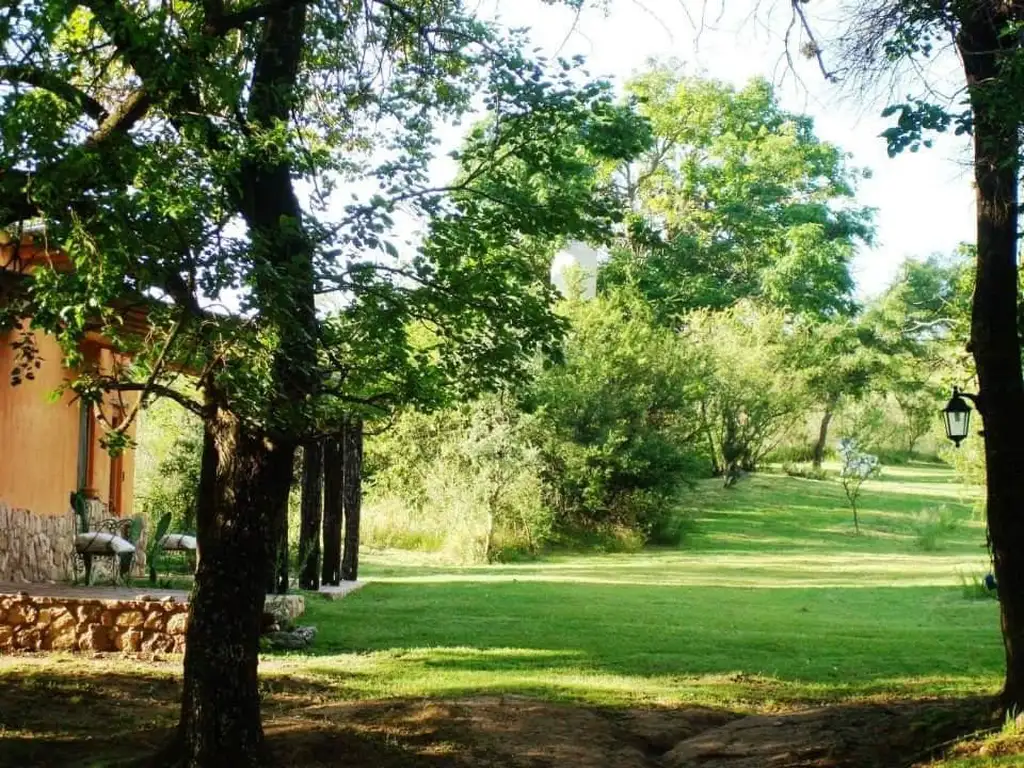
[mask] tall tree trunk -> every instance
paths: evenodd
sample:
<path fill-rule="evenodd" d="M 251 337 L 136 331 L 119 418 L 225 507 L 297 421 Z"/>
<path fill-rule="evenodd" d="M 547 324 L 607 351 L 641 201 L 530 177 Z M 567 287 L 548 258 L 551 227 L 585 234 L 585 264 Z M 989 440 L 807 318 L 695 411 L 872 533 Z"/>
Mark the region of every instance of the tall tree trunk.
<path fill-rule="evenodd" d="M 1016 711 L 1024 710 L 1024 483 L 1020 482 L 1020 469 L 1024 464 L 1024 386 L 1017 321 L 1017 198 L 1020 148 L 1012 88 L 1000 89 L 1001 57 L 1008 51 L 1017 51 L 1018 35 L 1000 35 L 1011 20 L 1012 4 L 965 3 L 958 40 L 973 109 L 977 220 L 977 266 L 971 330 L 971 348 L 976 364 L 980 389 L 977 406 L 984 419 L 987 480 L 987 514 L 999 596 L 1006 663 L 1003 705 Z"/>
<path fill-rule="evenodd" d="M 813 450 L 813 467 L 816 469 L 821 469 L 825 452 L 830 424 L 833 417 L 836 403 L 834 398 L 830 398 L 826 404 L 825 410 L 822 419 L 820 423 L 818 437 Z"/>
<path fill-rule="evenodd" d="M 321 580 L 324 585 L 338 585 L 341 580 L 343 494 L 344 467 L 342 457 L 342 449 L 339 436 L 330 436 L 325 442 L 324 455 L 323 555 Z"/>
<path fill-rule="evenodd" d="M 266 591 L 271 594 L 286 594 L 289 587 L 289 553 L 288 530 L 288 494 L 283 494 L 281 506 L 277 509 L 269 511 L 268 524 L 267 554 L 269 566 L 267 573 L 267 582 Z M 290 477 L 288 483 L 290 488 L 291 482 Z"/>
<path fill-rule="evenodd" d="M 234 201 L 247 224 L 251 243 L 250 257 L 257 263 L 251 296 L 263 326 L 278 340 L 273 350 L 271 396 L 263 411 L 269 425 L 262 432 L 221 411 L 207 422 L 210 459 L 204 462 L 203 496 L 200 502 L 199 543 L 201 555 L 192 598 L 184 673 L 184 688 L 176 750 L 186 768 L 250 767 L 259 764 L 262 741 L 257 674 L 257 655 L 265 589 L 268 579 L 268 510 L 281 510 L 288 502 L 296 442 L 280 437 L 301 431 L 306 424 L 306 406 L 315 390 L 317 357 L 316 342 L 314 247 L 303 226 L 303 211 L 292 185 L 294 174 L 287 157 L 276 153 L 246 155 L 240 163 Z M 246 118 L 252 126 L 268 131 L 292 119 L 299 63 L 303 55 L 307 17 L 307 2 L 282 3 L 265 21 L 252 73 Z M 205 385 L 208 400 L 216 395 Z"/>
<path fill-rule="evenodd" d="M 271 442 L 263 435 L 253 434 L 228 412 L 220 411 L 205 424 L 202 479 L 197 518 L 198 541 L 201 554 L 190 599 L 184 668 L 184 686 L 178 738 L 171 749 L 170 763 L 191 767 L 254 766 L 260 763 L 263 742 L 257 674 L 259 640 L 268 562 L 265 556 L 269 522 L 266 510 L 278 509 L 287 490 L 295 447 Z"/>
<path fill-rule="evenodd" d="M 344 515 L 345 519 L 344 552 L 341 569 L 342 580 L 355 581 L 358 576 L 359 536 L 362 492 L 363 424 L 360 419 L 353 419 L 347 423 L 343 438 L 344 470 Z"/>
<path fill-rule="evenodd" d="M 300 569 L 299 582 L 301 588 L 314 591 L 319 589 L 320 565 L 320 531 L 323 506 L 323 455 L 322 444 L 318 439 L 307 443 L 303 450 L 303 466 L 301 504 L 300 541 L 299 548 L 301 565 Z"/>

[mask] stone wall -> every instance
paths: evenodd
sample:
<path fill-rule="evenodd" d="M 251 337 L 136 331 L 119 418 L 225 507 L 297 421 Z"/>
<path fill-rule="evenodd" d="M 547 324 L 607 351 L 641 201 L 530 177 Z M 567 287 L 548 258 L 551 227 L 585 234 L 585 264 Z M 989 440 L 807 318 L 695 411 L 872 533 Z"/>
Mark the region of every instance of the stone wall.
<path fill-rule="evenodd" d="M 38 650 L 156 652 L 169 653 L 184 651 L 188 604 L 173 599 L 106 600 L 63 597 L 34 597 L 21 592 L 15 595 L 0 594 L 0 653 L 15 650 Z"/>
<path fill-rule="evenodd" d="M 71 513 L 50 516 L 36 514 L 24 509 L 13 508 L 0 501 L 0 582 L 64 581 L 72 577 L 73 520 Z"/>

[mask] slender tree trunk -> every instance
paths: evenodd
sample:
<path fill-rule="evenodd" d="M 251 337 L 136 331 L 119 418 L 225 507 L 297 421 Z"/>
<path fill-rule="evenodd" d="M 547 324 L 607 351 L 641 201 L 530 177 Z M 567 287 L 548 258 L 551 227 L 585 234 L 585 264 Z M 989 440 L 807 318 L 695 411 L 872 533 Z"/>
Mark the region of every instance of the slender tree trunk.
<path fill-rule="evenodd" d="M 344 469 L 341 444 L 338 435 L 326 439 L 324 451 L 324 494 L 322 583 L 326 585 L 338 585 L 341 580 L 343 494 Z"/>
<path fill-rule="evenodd" d="M 1005 51 L 1017 51 L 1018 35 L 1000 36 L 1009 22 L 1013 4 L 978 3 L 965 4 L 958 40 L 973 108 L 977 220 L 977 268 L 970 340 L 980 387 L 978 408 L 984 418 L 987 483 L 987 513 L 1000 605 L 1006 664 L 1003 705 L 1019 712 L 1024 706 L 1024 485 L 1019 478 L 1024 461 L 1024 385 L 1017 322 L 1018 281 L 1017 268 L 1017 207 L 1020 145 L 1013 102 L 1017 97 L 1009 87 L 1000 91 L 1001 58 Z"/>
<path fill-rule="evenodd" d="M 830 424 L 834 414 L 835 403 L 835 399 L 828 399 L 822 419 L 820 423 L 818 437 L 813 450 L 813 467 L 820 470 L 823 462 L 827 441 Z"/>
<path fill-rule="evenodd" d="M 299 580 L 300 588 L 314 591 L 319 589 L 320 565 L 320 531 L 323 507 L 323 451 L 321 441 L 315 440 L 306 444 L 303 450 L 304 455 L 302 482 L 300 536 L 299 550 L 301 561 Z"/>
<path fill-rule="evenodd" d="M 288 494 L 283 494 L 282 503 L 278 509 L 270 511 L 268 518 L 268 550 L 267 554 L 269 565 L 266 591 L 271 594 L 286 594 L 289 587 L 289 553 L 288 530 Z M 290 488 L 291 481 L 289 477 L 288 483 Z"/>
<path fill-rule="evenodd" d="M 363 425 L 361 420 L 355 419 L 347 422 L 343 442 L 344 464 L 344 551 L 341 569 L 342 580 L 355 581 L 358 577 L 359 539 L 362 487 Z"/>
<path fill-rule="evenodd" d="M 263 737 L 257 681 L 258 649 L 268 562 L 265 556 L 269 522 L 266 510 L 278 508 L 291 476 L 294 446 L 271 443 L 265 436 L 251 433 L 231 414 L 222 410 L 205 425 L 202 483 L 197 516 L 198 541 L 201 554 L 190 600 L 184 669 L 184 686 L 178 736 L 168 756 L 173 764 L 199 768 L 259 765 L 262 755 Z"/>

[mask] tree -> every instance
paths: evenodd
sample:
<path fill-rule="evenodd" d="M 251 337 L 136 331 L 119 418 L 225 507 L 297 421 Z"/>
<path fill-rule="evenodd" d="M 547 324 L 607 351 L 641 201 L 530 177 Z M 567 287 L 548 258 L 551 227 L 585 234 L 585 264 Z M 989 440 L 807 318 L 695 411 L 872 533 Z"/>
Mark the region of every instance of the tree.
<path fill-rule="evenodd" d="M 547 502 L 555 512 L 555 525 L 566 531 L 621 526 L 656 538 L 673 509 L 676 495 L 687 479 L 698 474 L 706 464 L 699 448 L 699 424 L 696 411 L 703 389 L 703 362 L 693 346 L 682 342 L 675 332 L 655 322 L 651 307 L 632 291 L 621 289 L 589 301 L 568 301 L 564 310 L 571 323 L 564 346 L 556 359 L 545 365 L 522 399 L 525 412 L 537 415 L 533 425 L 533 441 L 540 449 Z"/>
<path fill-rule="evenodd" d="M 880 474 L 881 468 L 876 456 L 864 452 L 859 449 L 854 439 L 842 439 L 839 444 L 839 451 L 841 460 L 840 481 L 849 504 L 852 510 L 855 529 L 855 533 L 859 534 L 858 502 L 863 485 L 867 480 Z"/>
<path fill-rule="evenodd" d="M 858 243 L 871 240 L 871 211 L 854 202 L 854 186 L 859 173 L 849 167 L 842 150 L 815 137 L 811 118 L 782 111 L 770 84 L 758 79 L 739 90 L 719 82 L 684 76 L 674 66 L 660 65 L 630 81 L 627 91 L 651 123 L 655 139 L 652 148 L 634 162 L 618 164 L 611 173 L 635 211 L 620 246 L 601 275 L 603 285 L 634 284 L 655 304 L 662 319 L 676 318 L 693 308 L 724 308 L 745 297 L 793 311 L 825 317 L 851 310 L 849 263 Z"/>
<path fill-rule="evenodd" d="M 262 750 L 257 674 L 258 630 L 277 527 L 285 512 L 296 448 L 314 436 L 326 410 L 398 404 L 409 391 L 469 378 L 480 387 L 517 374 L 535 350 L 556 341 L 562 326 L 550 313 L 543 261 L 555 236 L 596 237 L 610 225 L 615 206 L 591 168 L 597 161 L 626 159 L 645 145 L 646 133 L 601 83 L 582 83 L 570 63 L 548 69 L 523 57 L 521 41 L 479 23 L 458 3 L 384 1 L 352 3 L 276 0 L 256 5 L 212 0 L 141 4 L 113 0 L 39 0 L 0 7 L 0 81 L 0 227 L 40 229 L 68 255 L 74 270 L 39 269 L 2 310 L 8 319 L 31 316 L 33 327 L 56 334 L 77 377 L 67 385 L 90 403 L 112 393 L 136 393 L 139 408 L 157 395 L 173 399 L 203 419 L 204 433 L 196 528 L 202 553 L 191 600 L 180 725 L 165 762 L 193 766 L 256 765 Z M 437 123 L 464 115 L 478 95 L 495 117 L 466 141 L 461 177 L 443 189 L 426 182 Z M 134 361 L 109 375 L 89 368 L 76 342 L 93 329 L 111 337 Z M 388 234 L 397 211 L 430 221 L 425 240 L 400 251 Z M 120 312 L 128 302 L 146 307 L 149 332 L 144 340 L 122 326 Z M 318 293 L 341 294 L 345 310 L 333 325 L 316 311 Z M 418 324 L 430 327 L 439 343 L 426 352 L 410 346 L 409 329 Z M 199 399 L 187 398 L 171 386 L 183 369 L 193 372 Z M 129 419 L 103 436 L 113 452 L 126 445 Z M 333 193 L 343 189 L 358 196 L 345 206 Z"/>
<path fill-rule="evenodd" d="M 299 571 L 299 586 L 303 589 L 317 591 L 320 585 L 321 546 L 320 548 L 321 522 L 323 518 L 324 482 L 324 448 L 322 440 L 310 440 L 302 450 L 303 462 L 300 510 Z"/>
<path fill-rule="evenodd" d="M 928 132 L 954 129 L 957 134 L 970 134 L 973 141 L 977 220 L 975 288 L 970 327 L 970 348 L 976 367 L 979 385 L 978 409 L 984 420 L 987 482 L 987 512 L 995 573 L 999 588 L 1001 619 L 1007 666 L 1002 705 L 1015 711 L 1024 707 L 1024 548 L 1024 520 L 1018 512 L 1024 504 L 1024 487 L 1016 479 L 1024 454 L 1019 435 L 1024 427 L 1024 382 L 1018 326 L 1018 194 L 1021 158 L 1022 82 L 1020 25 L 1024 19 L 1024 3 L 983 0 L 926 2 L 886 0 L 851 5 L 842 54 L 847 70 L 867 76 L 909 63 L 913 72 L 928 71 L 918 65 L 941 49 L 941 42 L 948 39 L 959 55 L 965 78 L 966 98 L 955 105 L 914 98 L 888 107 L 884 114 L 897 119 L 885 134 L 891 155 L 929 145 Z M 814 43 L 812 51 L 821 62 L 821 47 Z M 796 2 L 794 13 L 805 19 Z"/>
<path fill-rule="evenodd" d="M 716 473 L 723 477 L 726 487 L 732 486 L 744 471 L 752 471 L 777 443 L 784 431 L 807 406 L 806 378 L 796 365 L 785 312 L 775 309 L 767 309 L 745 300 L 728 310 L 694 312 L 688 318 L 681 338 L 696 349 L 704 364 L 701 374 L 704 383 L 700 400 L 700 422 L 712 456 Z"/>
<path fill-rule="evenodd" d="M 362 490 L 362 474 L 364 431 L 362 419 L 351 419 L 345 424 L 341 440 L 343 475 L 342 489 L 344 524 L 343 554 L 341 561 L 341 580 L 356 581 L 358 576 Z"/>
<path fill-rule="evenodd" d="M 804 374 L 808 394 L 812 402 L 822 409 L 822 416 L 812 452 L 813 467 L 820 469 L 823 461 L 831 422 L 844 398 L 858 398 L 867 392 L 884 365 L 883 357 L 867 343 L 869 334 L 860 322 L 847 317 L 837 317 L 826 321 L 805 320 L 794 324 L 795 337 L 789 344 L 794 365 Z"/>

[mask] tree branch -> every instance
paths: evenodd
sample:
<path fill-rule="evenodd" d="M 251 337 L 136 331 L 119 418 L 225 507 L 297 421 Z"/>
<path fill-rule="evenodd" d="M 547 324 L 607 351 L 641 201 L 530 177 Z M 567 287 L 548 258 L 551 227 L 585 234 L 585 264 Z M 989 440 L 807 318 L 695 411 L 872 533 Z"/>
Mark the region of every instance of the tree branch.
<path fill-rule="evenodd" d="M 108 113 L 102 104 L 86 93 L 54 73 L 26 65 L 1 65 L 0 70 L 0 81 L 29 85 L 52 93 L 101 123 L 107 119 Z"/>

